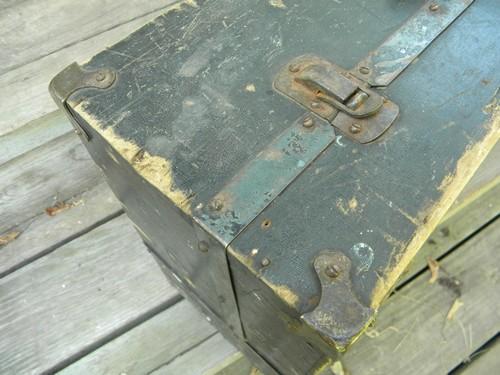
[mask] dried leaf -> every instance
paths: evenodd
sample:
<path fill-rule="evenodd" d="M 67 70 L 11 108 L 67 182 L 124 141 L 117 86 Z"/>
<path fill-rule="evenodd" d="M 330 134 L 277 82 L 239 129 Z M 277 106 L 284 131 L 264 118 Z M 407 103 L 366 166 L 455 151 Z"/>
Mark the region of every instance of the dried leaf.
<path fill-rule="evenodd" d="M 12 231 L 13 232 L 9 232 L 1 236 L 0 237 L 0 246 L 3 246 L 11 242 L 17 238 L 19 236 L 20 232 Z"/>
<path fill-rule="evenodd" d="M 457 312 L 464 304 L 461 300 L 457 298 L 454 302 L 449 311 L 447 315 L 447 320 L 452 320 L 456 314 Z"/>
<path fill-rule="evenodd" d="M 439 263 L 435 260 L 429 257 L 428 256 L 427 263 L 428 261 L 428 266 L 431 273 L 431 278 L 429 279 L 429 283 L 431 284 L 437 281 L 437 280 L 439 276 L 439 267 L 440 269 Z"/>

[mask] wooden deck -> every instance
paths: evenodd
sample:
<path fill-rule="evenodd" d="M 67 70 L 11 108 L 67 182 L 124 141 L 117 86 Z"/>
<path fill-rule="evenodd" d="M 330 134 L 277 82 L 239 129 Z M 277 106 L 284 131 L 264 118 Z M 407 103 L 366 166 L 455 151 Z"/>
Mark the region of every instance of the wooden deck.
<path fill-rule="evenodd" d="M 83 61 L 160 14 L 173 0 L 128 1 L 0 0 L 0 189 L 0 374 L 36 374 L 60 372 L 66 374 L 249 374 L 251 366 L 166 280 L 155 262 L 148 253 L 68 122 L 56 108 L 47 91 L 48 81 L 60 70 L 73 61 Z M 335 374 L 445 374 L 451 372 L 470 374 L 490 374 L 500 368 L 500 343 L 497 337 L 500 327 L 500 164 L 500 149 L 498 145 L 421 251 L 419 257 L 397 290 L 388 300 L 375 324 L 334 367 Z M 428 256 L 439 260 L 439 280 L 430 285 L 426 260 Z M 449 284 L 450 277 L 460 280 L 460 292 Z"/>

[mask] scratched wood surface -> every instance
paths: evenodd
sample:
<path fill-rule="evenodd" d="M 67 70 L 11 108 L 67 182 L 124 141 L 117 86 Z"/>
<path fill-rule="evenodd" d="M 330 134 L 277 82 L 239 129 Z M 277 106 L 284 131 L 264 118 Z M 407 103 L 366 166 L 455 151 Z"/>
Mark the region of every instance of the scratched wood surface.
<path fill-rule="evenodd" d="M 251 365 L 237 362 L 242 357 L 201 315 L 170 286 L 146 251 L 100 173 L 71 132 L 71 127 L 52 102 L 47 92 L 48 82 L 57 71 L 74 60 L 84 61 L 96 52 L 115 42 L 157 15 L 173 1 L 129 2 L 0 0 L 0 46 L 3 52 L 0 56 L 0 208 L 0 374 L 13 374 L 62 372 L 66 374 L 146 374 L 226 374 L 249 373 Z M 498 331 L 498 296 L 486 299 L 497 279 L 490 277 L 498 259 L 498 223 L 490 223 L 498 212 L 497 185 L 491 183 L 498 176 L 498 147 L 468 186 L 456 206 L 457 211 L 442 223 L 449 231 L 435 231 L 428 252 L 434 257 L 445 256 L 442 260 L 443 267 L 464 282 L 463 305 L 449 323 L 445 316 L 451 297 L 438 285 L 427 285 L 427 272 L 415 278 L 425 266 L 425 258 L 410 272 L 407 284 L 391 299 L 371 332 L 375 336 L 362 341 L 358 350 L 373 360 L 351 364 L 347 356 L 344 365 L 353 373 L 377 373 L 384 369 L 372 367 L 382 354 L 370 351 L 370 340 L 377 340 L 396 370 L 400 361 L 411 368 L 425 355 L 440 359 L 424 365 L 435 372 L 456 367 Z M 460 369 L 469 374 L 488 374 L 498 367 L 498 344 Z M 416 312 L 429 315 L 429 322 L 409 333 L 412 317 L 419 316 Z M 46 215 L 45 209 L 62 202 L 67 204 L 53 216 Z M 450 342 L 441 342 L 436 332 L 443 332 Z M 418 356 L 408 347 L 409 343 L 419 346 Z M 400 332 L 383 328 L 399 324 Z M 434 337 L 430 345 L 428 340 L 423 344 L 422 338 Z M 397 344 L 396 355 L 389 355 Z M 445 331 L 438 325 L 446 322 Z"/>

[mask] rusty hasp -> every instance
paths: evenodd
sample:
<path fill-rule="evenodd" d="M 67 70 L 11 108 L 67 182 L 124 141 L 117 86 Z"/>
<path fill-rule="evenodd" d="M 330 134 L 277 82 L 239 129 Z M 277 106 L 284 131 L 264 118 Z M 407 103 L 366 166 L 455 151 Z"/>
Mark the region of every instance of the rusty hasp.
<path fill-rule="evenodd" d="M 392 124 L 397 118 L 399 111 L 399 107 L 369 87 L 370 86 L 338 66 L 317 56 L 305 55 L 295 59 L 280 71 L 274 82 L 275 89 L 322 117 L 351 138 L 361 143 L 369 143 L 381 136 Z"/>
<path fill-rule="evenodd" d="M 351 260 L 341 252 L 329 250 L 321 252 L 314 260 L 314 268 L 319 278 L 321 286 L 321 295 L 320 302 L 314 310 L 303 315 L 302 319 L 320 333 L 324 340 L 335 347 L 338 351 L 343 351 L 371 321 L 373 312 L 369 307 L 363 305 L 353 293 L 351 282 Z"/>

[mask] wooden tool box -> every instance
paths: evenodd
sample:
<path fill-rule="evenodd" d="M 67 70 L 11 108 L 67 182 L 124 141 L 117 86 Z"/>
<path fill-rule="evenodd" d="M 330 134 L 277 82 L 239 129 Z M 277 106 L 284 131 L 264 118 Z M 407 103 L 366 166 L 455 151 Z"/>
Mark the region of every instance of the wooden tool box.
<path fill-rule="evenodd" d="M 389 1 L 341 6 L 330 1 L 215 1 L 183 1 L 121 42 L 99 54 L 83 65 L 72 64 L 53 79 L 50 92 L 69 117 L 145 242 L 171 279 L 212 318 L 218 328 L 266 373 L 295 374 L 318 372 L 355 341 L 373 320 L 378 309 L 436 225 L 498 139 L 498 48 L 498 7 L 495 0 L 415 2 L 399 3 Z"/>

